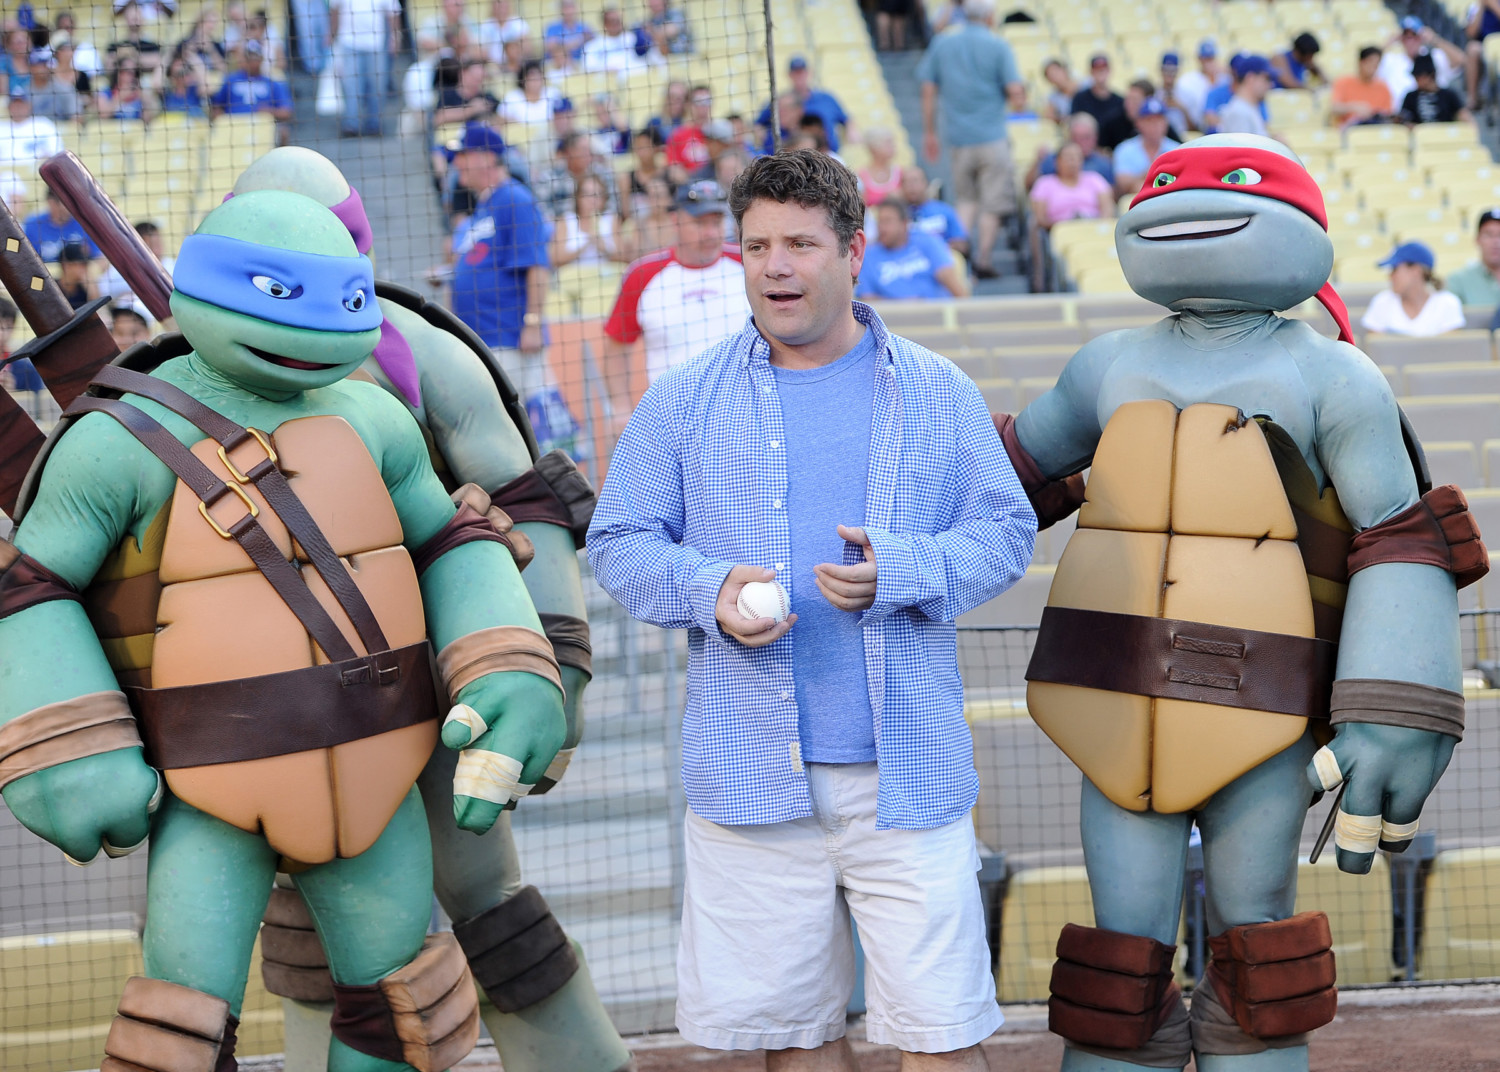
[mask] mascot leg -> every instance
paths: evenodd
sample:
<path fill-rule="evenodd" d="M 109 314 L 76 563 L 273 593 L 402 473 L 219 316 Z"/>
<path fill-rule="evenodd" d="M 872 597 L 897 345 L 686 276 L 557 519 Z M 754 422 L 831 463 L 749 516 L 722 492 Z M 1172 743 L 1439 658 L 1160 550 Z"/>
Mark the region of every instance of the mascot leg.
<path fill-rule="evenodd" d="M 1069 926 L 1059 940 L 1059 959 L 1054 968 L 1049 1015 L 1051 1029 L 1069 1042 L 1062 1065 L 1064 1072 L 1122 1072 L 1139 1069 L 1183 1069 L 1192 1051 L 1187 1014 L 1170 972 L 1180 918 L 1190 816 L 1130 812 L 1112 803 L 1085 777 L 1082 789 L 1081 830 L 1097 925 L 1091 928 Z"/>
<path fill-rule="evenodd" d="M 1317 912 L 1294 916 L 1298 846 L 1310 796 L 1303 772 L 1317 746 L 1309 735 L 1224 788 L 1203 807 L 1198 820 L 1203 840 L 1211 962 L 1208 974 L 1193 996 L 1192 1027 L 1198 1067 L 1206 1072 L 1306 1072 L 1308 1067 L 1307 1032 L 1333 1019 L 1333 961 L 1326 917 Z"/>

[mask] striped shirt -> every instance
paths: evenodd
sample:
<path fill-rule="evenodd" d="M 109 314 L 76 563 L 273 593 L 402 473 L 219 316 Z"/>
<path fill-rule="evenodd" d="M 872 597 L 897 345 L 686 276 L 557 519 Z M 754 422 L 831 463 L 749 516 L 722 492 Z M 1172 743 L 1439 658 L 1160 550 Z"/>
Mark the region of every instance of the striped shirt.
<path fill-rule="evenodd" d="M 776 569 L 785 585 L 791 556 L 783 424 L 768 345 L 750 321 L 738 333 L 664 375 L 647 392 L 618 442 L 588 535 L 588 556 L 599 582 L 634 617 L 661 627 L 689 629 L 689 660 L 683 728 L 683 780 L 689 805 L 703 819 L 726 825 L 775 823 L 813 814 L 801 753 L 790 635 L 762 648 L 746 648 L 722 633 L 715 618 L 716 597 L 735 563 Z M 854 314 L 876 334 L 877 367 L 864 523 L 878 566 L 876 601 L 861 617 L 879 771 L 877 827 L 922 829 L 944 825 L 965 815 L 977 799 L 978 785 L 957 664 L 955 619 L 1006 589 L 1024 573 L 1033 548 L 1037 523 L 975 385 L 948 360 L 889 332 L 871 307 L 855 301 Z M 845 544 L 844 562 L 861 561 L 859 548 Z"/>

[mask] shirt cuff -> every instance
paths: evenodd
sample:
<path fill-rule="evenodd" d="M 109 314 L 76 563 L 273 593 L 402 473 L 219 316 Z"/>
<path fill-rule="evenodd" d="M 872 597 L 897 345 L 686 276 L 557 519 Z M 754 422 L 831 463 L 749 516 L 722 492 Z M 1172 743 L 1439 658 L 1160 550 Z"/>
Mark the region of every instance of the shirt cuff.
<path fill-rule="evenodd" d="M 915 574 L 916 567 L 915 556 L 910 542 L 886 531 L 866 526 L 864 530 L 870 542 L 877 566 L 877 589 L 873 605 L 864 611 L 861 620 L 862 624 L 878 622 L 892 612 L 915 602 L 915 595 L 911 590 L 910 580 Z"/>
<path fill-rule="evenodd" d="M 727 637 L 722 632 L 716 616 L 716 605 L 719 594 L 733 567 L 733 563 L 709 561 L 703 564 L 695 573 L 690 584 L 689 599 L 693 621 L 711 637 L 727 642 Z"/>

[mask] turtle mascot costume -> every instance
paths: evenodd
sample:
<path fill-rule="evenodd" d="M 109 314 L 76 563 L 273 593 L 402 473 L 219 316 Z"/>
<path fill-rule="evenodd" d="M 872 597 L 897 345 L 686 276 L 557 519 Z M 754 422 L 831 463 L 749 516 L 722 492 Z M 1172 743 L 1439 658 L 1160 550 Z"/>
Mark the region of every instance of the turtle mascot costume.
<path fill-rule="evenodd" d="M 447 1069 L 471 1049 L 480 1027 L 471 972 L 452 935 L 427 937 L 433 876 L 427 822 L 415 783 L 441 737 L 458 755 L 451 792 L 458 823 L 482 831 L 543 776 L 566 737 L 561 674 L 503 534 L 471 505 L 453 501 L 431 468 L 422 432 L 402 405 L 374 384 L 349 379 L 381 338 L 372 267 L 333 212 L 300 194 L 262 191 L 218 207 L 182 245 L 170 307 L 183 333 L 129 350 L 71 406 L 24 490 L 15 543 L 0 546 L 0 779 L 7 804 L 26 827 L 80 861 L 126 852 L 151 837 L 143 977 L 129 980 L 107 1040 L 102 1072 L 218 1072 L 235 1067 L 232 1043 L 253 944 L 278 870 L 289 874 L 308 906 L 331 971 L 336 1011 L 327 1065 L 334 1072 Z M 441 727 L 438 691 L 453 705 Z"/>

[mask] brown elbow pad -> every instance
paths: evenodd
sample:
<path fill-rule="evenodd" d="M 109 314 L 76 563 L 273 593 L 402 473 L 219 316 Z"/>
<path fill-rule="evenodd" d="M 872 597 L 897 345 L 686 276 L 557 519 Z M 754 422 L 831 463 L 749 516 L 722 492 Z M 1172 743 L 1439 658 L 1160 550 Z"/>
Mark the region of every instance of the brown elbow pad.
<path fill-rule="evenodd" d="M 1048 1006 L 1050 1031 L 1074 1043 L 1108 1049 L 1137 1050 L 1145 1046 L 1177 1005 L 1179 991 L 1172 977 L 1172 961 L 1176 948 L 1147 937 L 1070 924 L 1065 925 L 1059 937 Z"/>
<path fill-rule="evenodd" d="M 1444 485 L 1430 491 L 1416 504 L 1386 521 L 1362 531 L 1353 538 L 1348 561 L 1349 575 L 1376 564 L 1387 562 L 1407 562 L 1437 566 L 1452 573 L 1459 589 L 1476 582 L 1489 571 L 1489 557 L 1476 522 L 1460 489 L 1453 485 Z"/>
<path fill-rule="evenodd" d="M 510 550 L 519 570 L 524 571 L 535 557 L 535 546 L 529 537 L 514 528 L 514 520 L 498 506 L 493 504 L 489 495 L 477 484 L 470 483 L 462 486 L 453 492 L 451 497 L 457 503 L 466 503 L 487 520 L 495 531 Z"/>
<path fill-rule="evenodd" d="M 105 1055 L 99 1072 L 227 1072 L 234 1069 L 235 1021 L 228 1002 L 211 994 L 161 980 L 137 976 L 127 981 L 105 1043 Z"/>
<path fill-rule="evenodd" d="M 412 554 L 413 565 L 419 577 L 443 555 L 464 544 L 477 541 L 489 541 L 503 544 L 514 555 L 516 550 L 508 537 L 497 531 L 491 521 L 466 502 L 460 502 L 457 510 L 451 519 L 435 534 Z"/>
<path fill-rule="evenodd" d="M 304 1002 L 326 1002 L 334 1000 L 333 982 L 321 942 L 315 930 L 313 919 L 298 890 L 275 887 L 272 891 L 263 919 L 260 933 L 262 952 L 262 978 L 267 991 L 274 995 Z"/>
<path fill-rule="evenodd" d="M 1208 941 L 1213 956 L 1208 975 L 1220 1001 L 1245 1033 L 1260 1040 L 1311 1031 L 1330 1022 L 1336 1013 L 1335 964 L 1328 918 L 1323 912 L 1306 912 L 1281 921 L 1232 927 Z"/>
<path fill-rule="evenodd" d="M 1015 418 L 1009 414 L 993 414 L 992 419 L 1023 488 L 1037 516 L 1039 530 L 1043 530 L 1073 514 L 1085 502 L 1085 482 L 1081 473 L 1057 479 L 1047 479 L 1035 461 L 1020 443 L 1015 427 Z"/>
<path fill-rule="evenodd" d="M 80 594 L 58 575 L 29 556 L 22 553 L 8 541 L 0 540 L 0 620 L 31 606 L 54 600 L 82 601 Z"/>

